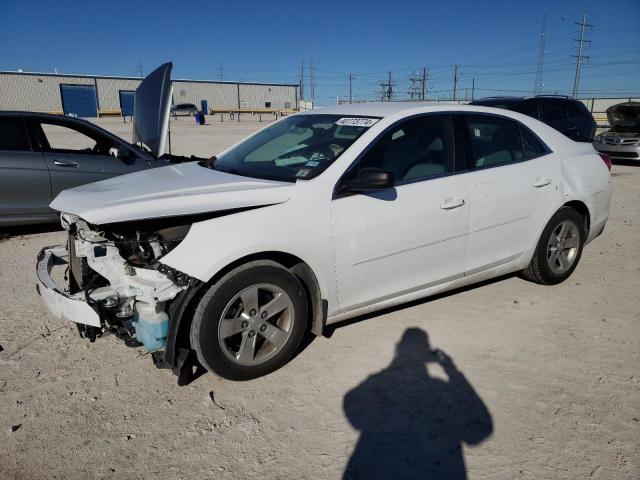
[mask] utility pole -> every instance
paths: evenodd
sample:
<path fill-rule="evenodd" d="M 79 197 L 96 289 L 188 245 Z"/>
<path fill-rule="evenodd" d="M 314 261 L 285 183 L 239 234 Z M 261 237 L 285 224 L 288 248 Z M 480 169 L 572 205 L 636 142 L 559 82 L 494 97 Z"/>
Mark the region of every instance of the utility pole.
<path fill-rule="evenodd" d="M 311 60 L 310 69 L 310 89 L 311 99 L 312 103 L 315 103 L 315 82 L 314 67 L 313 60 Z"/>
<path fill-rule="evenodd" d="M 592 27 L 592 25 L 586 23 L 586 9 L 583 13 L 582 21 L 579 23 L 576 22 L 576 25 L 580 26 L 580 38 L 572 40 L 579 42 L 579 48 L 577 56 L 573 55 L 571 56 L 577 58 L 576 64 L 576 68 L 573 91 L 573 97 L 576 98 L 578 94 L 579 86 L 580 74 L 583 58 L 590 58 L 583 55 L 584 45 L 586 43 L 592 43 L 589 41 L 584 39 L 585 27 Z"/>
<path fill-rule="evenodd" d="M 349 74 L 349 104 L 353 103 L 352 102 L 352 83 L 353 75 L 351 74 Z"/>
<path fill-rule="evenodd" d="M 421 100 L 424 101 L 425 99 L 425 95 L 427 76 L 427 68 L 423 66 L 421 85 Z"/>
<path fill-rule="evenodd" d="M 471 96 L 471 100 L 474 101 L 475 85 L 475 77 L 472 77 L 472 87 Z"/>
<path fill-rule="evenodd" d="M 300 99 L 304 101 L 304 61 L 302 58 L 301 63 L 300 82 L 299 87 L 300 95 Z"/>
<path fill-rule="evenodd" d="M 545 14 L 542 21 L 542 28 L 540 40 L 539 52 L 537 64 L 536 75 L 534 85 L 534 95 L 538 95 L 541 93 L 543 84 L 543 70 L 544 66 L 545 46 L 547 15 Z"/>
<path fill-rule="evenodd" d="M 220 62 L 218 68 L 219 76 L 219 80 L 222 81 L 224 80 L 224 69 L 222 63 L 223 62 Z"/>
<path fill-rule="evenodd" d="M 454 65 L 453 87 L 453 99 L 455 102 L 456 98 L 456 94 L 458 77 L 458 64 Z"/>

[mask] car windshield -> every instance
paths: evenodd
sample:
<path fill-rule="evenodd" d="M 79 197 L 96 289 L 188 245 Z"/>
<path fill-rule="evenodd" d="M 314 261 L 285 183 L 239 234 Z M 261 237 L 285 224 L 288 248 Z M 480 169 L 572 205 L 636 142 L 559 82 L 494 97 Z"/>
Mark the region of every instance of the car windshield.
<path fill-rule="evenodd" d="M 261 131 L 217 158 L 213 164 L 213 169 L 244 176 L 294 182 L 298 179 L 309 179 L 317 176 L 336 160 L 347 148 L 378 120 L 377 118 L 321 114 L 308 114 L 291 116 Z"/>

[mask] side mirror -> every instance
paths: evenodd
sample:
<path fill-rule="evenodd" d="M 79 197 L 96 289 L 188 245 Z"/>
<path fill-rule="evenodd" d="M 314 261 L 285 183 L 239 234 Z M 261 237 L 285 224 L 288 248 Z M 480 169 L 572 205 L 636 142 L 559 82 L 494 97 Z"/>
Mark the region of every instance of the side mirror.
<path fill-rule="evenodd" d="M 378 168 L 370 167 L 365 167 L 358 172 L 355 178 L 344 183 L 343 192 L 359 193 L 370 192 L 392 188 L 395 182 L 394 175 L 390 172 Z"/>

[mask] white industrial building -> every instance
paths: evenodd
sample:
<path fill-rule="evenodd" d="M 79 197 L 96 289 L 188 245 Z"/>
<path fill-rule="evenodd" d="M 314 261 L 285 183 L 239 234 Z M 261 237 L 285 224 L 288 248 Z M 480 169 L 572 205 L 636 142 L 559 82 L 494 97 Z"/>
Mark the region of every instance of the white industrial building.
<path fill-rule="evenodd" d="M 83 117 L 92 117 L 113 114 L 130 114 L 133 107 L 133 93 L 142 79 L 137 77 L 125 77 L 90 75 L 80 75 L 22 72 L 0 72 L 0 110 L 15 110 L 72 114 Z M 295 84 L 275 84 L 219 81 L 181 80 L 173 80 L 173 104 L 192 103 L 208 112 L 222 110 L 253 110 L 284 111 L 298 108 L 299 87 Z"/>

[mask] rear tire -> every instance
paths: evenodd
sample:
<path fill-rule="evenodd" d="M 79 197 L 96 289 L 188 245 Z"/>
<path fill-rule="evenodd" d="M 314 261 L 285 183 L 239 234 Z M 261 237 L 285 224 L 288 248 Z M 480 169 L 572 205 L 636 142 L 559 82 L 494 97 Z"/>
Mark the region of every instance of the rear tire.
<path fill-rule="evenodd" d="M 581 256 L 586 234 L 584 227 L 584 220 L 578 212 L 570 207 L 561 207 L 552 217 L 543 231 L 537 245 L 530 263 L 521 273 L 524 278 L 533 282 L 544 285 L 554 285 L 562 282 L 570 276 L 578 265 Z"/>
<path fill-rule="evenodd" d="M 308 320 L 307 298 L 303 286 L 297 278 L 280 264 L 266 259 L 247 263 L 231 271 L 209 288 L 197 307 L 191 327 L 191 344 L 197 354 L 199 362 L 210 371 L 231 380 L 247 380 L 266 375 L 285 365 L 297 350 L 307 330 Z"/>

